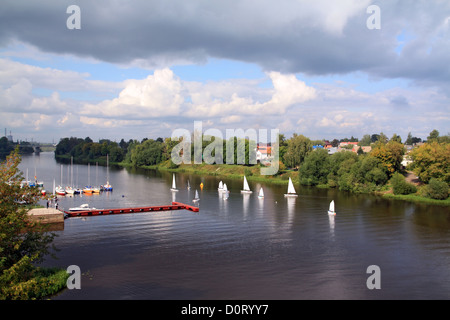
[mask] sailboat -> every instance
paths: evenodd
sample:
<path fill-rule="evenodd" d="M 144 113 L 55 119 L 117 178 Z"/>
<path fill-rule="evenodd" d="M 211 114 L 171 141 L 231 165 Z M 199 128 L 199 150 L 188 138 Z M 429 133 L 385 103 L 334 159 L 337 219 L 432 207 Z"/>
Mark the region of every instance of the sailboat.
<path fill-rule="evenodd" d="M 218 191 L 223 191 L 224 187 L 223 182 L 221 181 L 219 182 Z"/>
<path fill-rule="evenodd" d="M 241 193 L 252 193 L 252 192 L 249 187 L 246 177 L 245 175 L 244 177 L 243 190 L 241 190 Z"/>
<path fill-rule="evenodd" d="M 189 180 L 187 182 L 187 189 L 190 190 L 191 188 Z"/>
<path fill-rule="evenodd" d="M 55 188 L 55 193 L 58 195 L 65 195 L 66 193 L 65 189 L 63 187 L 59 186 Z"/>
<path fill-rule="evenodd" d="M 336 215 L 335 208 L 335 204 L 333 199 L 330 203 L 328 213 L 330 215 Z"/>
<path fill-rule="evenodd" d="M 285 197 L 297 197 L 298 195 L 296 193 L 294 186 L 292 182 L 291 177 L 289 177 L 288 191 L 287 194 L 284 194 Z"/>
<path fill-rule="evenodd" d="M 91 185 L 90 184 L 90 163 L 88 163 L 88 185 L 83 188 L 83 193 L 86 194 L 92 195 L 91 194 L 93 193 L 93 189 Z"/>
<path fill-rule="evenodd" d="M 226 183 L 224 183 L 223 186 L 223 199 L 226 200 L 229 198 L 229 191 L 228 191 Z"/>
<path fill-rule="evenodd" d="M 179 190 L 176 188 L 175 174 L 173 174 L 173 178 L 172 187 L 170 190 L 175 192 Z"/>
<path fill-rule="evenodd" d="M 195 192 L 195 196 L 193 200 L 193 202 L 198 202 L 200 200 L 199 195 L 197 189 Z"/>
<path fill-rule="evenodd" d="M 62 185 L 63 179 L 63 165 L 61 165 L 61 184 L 57 187 L 55 189 L 55 193 L 59 195 L 65 195 L 66 193 L 65 189 Z"/>
<path fill-rule="evenodd" d="M 109 181 L 109 156 L 107 153 L 107 181 L 105 185 L 103 185 L 102 190 L 105 191 L 112 191 L 113 189 Z"/>
<path fill-rule="evenodd" d="M 264 198 L 264 192 L 262 187 L 261 186 L 260 191 L 258 197 L 259 198 Z"/>

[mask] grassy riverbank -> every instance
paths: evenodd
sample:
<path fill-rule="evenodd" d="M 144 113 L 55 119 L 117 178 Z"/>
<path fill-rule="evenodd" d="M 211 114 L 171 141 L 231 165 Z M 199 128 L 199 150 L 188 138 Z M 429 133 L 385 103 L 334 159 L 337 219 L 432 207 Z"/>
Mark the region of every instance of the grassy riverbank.
<path fill-rule="evenodd" d="M 249 181 L 255 181 L 267 183 L 286 184 L 287 186 L 289 177 L 291 177 L 294 183 L 296 184 L 298 180 L 298 171 L 288 170 L 279 171 L 277 175 L 261 175 L 261 170 L 265 166 L 256 165 L 252 166 L 236 165 L 218 164 L 210 165 L 205 163 L 199 164 L 182 164 L 175 168 L 170 165 L 170 160 L 157 165 L 151 166 L 143 166 L 140 168 L 160 170 L 164 171 L 186 173 L 190 174 L 214 176 L 232 179 L 242 179 L 244 175 L 246 176 Z M 127 166 L 127 164 L 120 163 L 119 165 Z"/>
<path fill-rule="evenodd" d="M 450 206 L 450 197 L 445 200 L 440 200 L 432 199 L 415 194 L 403 195 L 395 195 L 391 193 L 386 193 L 382 195 L 383 198 L 397 200 L 408 201 L 418 203 L 434 205 L 449 206 Z"/>
<path fill-rule="evenodd" d="M 159 165 L 142 167 L 144 168 L 167 171 L 201 175 L 205 175 L 221 177 L 232 179 L 241 179 L 245 175 L 249 181 L 253 181 L 267 183 L 271 183 L 287 185 L 290 176 L 293 181 L 294 185 L 299 185 L 298 178 L 299 172 L 292 170 L 282 170 L 276 175 L 261 175 L 260 171 L 262 167 L 258 165 L 253 166 L 235 165 L 228 165 L 224 164 L 216 165 L 209 165 L 204 163 L 200 164 L 182 164 L 175 168 L 171 167 L 169 160 Z M 391 186 L 387 185 L 383 189 L 383 191 L 374 192 L 371 194 L 379 195 L 386 199 L 399 200 L 432 205 L 450 206 L 450 197 L 445 200 L 440 200 L 432 199 L 415 194 L 403 195 L 393 195 Z M 315 187 L 324 189 L 333 188 L 328 185 L 318 185 Z"/>

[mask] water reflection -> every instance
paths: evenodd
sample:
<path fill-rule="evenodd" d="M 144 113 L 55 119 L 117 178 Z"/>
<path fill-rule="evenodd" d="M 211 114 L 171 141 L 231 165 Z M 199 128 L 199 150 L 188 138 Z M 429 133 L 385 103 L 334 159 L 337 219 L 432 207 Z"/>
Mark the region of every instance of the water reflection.
<path fill-rule="evenodd" d="M 295 209 L 296 201 L 296 197 L 288 197 L 286 198 L 287 202 L 288 222 L 289 226 L 290 225 L 293 223 L 295 215 Z"/>
<path fill-rule="evenodd" d="M 243 214 L 244 218 L 247 218 L 248 210 L 249 210 L 249 206 L 250 196 L 252 195 L 248 194 L 244 193 L 243 195 L 242 193 L 243 199 Z"/>
<path fill-rule="evenodd" d="M 330 235 L 331 233 L 332 237 L 334 237 L 335 221 L 335 216 L 333 215 L 328 215 L 329 219 Z"/>

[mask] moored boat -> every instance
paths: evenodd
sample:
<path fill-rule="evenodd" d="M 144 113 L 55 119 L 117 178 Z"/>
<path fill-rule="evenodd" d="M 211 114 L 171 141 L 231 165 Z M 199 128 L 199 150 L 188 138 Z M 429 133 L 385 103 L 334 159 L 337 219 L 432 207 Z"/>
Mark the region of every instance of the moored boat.
<path fill-rule="evenodd" d="M 65 189 L 63 187 L 59 186 L 55 188 L 55 193 L 58 195 L 65 195 L 66 193 Z"/>
<path fill-rule="evenodd" d="M 92 208 L 87 204 L 83 204 L 78 207 L 69 208 L 69 210 L 70 212 L 83 211 L 96 210 L 96 208 Z"/>

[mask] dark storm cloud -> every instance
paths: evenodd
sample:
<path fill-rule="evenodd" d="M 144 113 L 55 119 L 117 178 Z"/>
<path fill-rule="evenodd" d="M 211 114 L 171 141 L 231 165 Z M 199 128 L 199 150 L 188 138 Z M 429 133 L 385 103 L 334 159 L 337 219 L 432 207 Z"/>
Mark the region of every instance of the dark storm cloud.
<path fill-rule="evenodd" d="M 378 77 L 407 78 L 429 84 L 444 82 L 448 84 L 450 77 L 450 2 L 440 1 L 409 1 L 403 0 L 376 1 L 381 10 L 381 30 L 370 30 L 365 26 L 369 14 L 365 11 L 371 1 L 344 0 L 340 1 L 255 1 L 251 0 L 229 1 L 176 0 L 140 1 L 38 1 L 3 0 L 0 13 L 0 44 L 4 45 L 13 40 L 29 43 L 44 51 L 56 53 L 68 53 L 114 63 L 127 64 L 138 61 L 143 65 L 152 66 L 170 65 L 182 62 L 203 63 L 210 57 L 232 59 L 259 64 L 265 70 L 295 73 L 320 74 L 346 73 L 356 71 L 363 71 Z M 76 3 L 81 9 L 81 30 L 70 30 L 66 29 L 67 7 Z M 411 40 L 405 44 L 401 52 L 396 52 L 398 44 L 397 38 L 404 31 L 412 35 Z"/>

